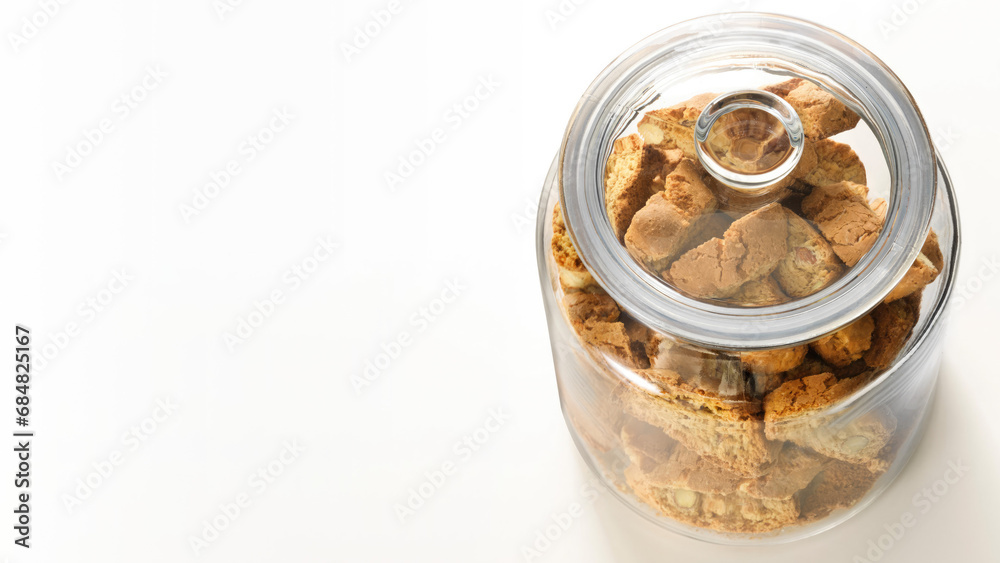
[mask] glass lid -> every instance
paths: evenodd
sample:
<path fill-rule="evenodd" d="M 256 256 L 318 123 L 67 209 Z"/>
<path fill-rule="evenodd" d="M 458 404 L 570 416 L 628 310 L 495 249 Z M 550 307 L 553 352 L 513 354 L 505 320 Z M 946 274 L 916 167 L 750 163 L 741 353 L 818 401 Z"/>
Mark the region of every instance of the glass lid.
<path fill-rule="evenodd" d="M 936 194 L 935 155 L 920 112 L 900 80 L 870 52 L 835 32 L 804 21 L 769 14 L 743 13 L 703 17 L 674 26 L 643 40 L 611 64 L 588 89 L 567 128 L 560 166 L 560 193 L 566 224 L 590 272 L 621 306 L 646 326 L 708 347 L 737 350 L 782 347 L 808 341 L 834 331 L 871 310 L 885 298 L 915 260 L 926 237 Z"/>

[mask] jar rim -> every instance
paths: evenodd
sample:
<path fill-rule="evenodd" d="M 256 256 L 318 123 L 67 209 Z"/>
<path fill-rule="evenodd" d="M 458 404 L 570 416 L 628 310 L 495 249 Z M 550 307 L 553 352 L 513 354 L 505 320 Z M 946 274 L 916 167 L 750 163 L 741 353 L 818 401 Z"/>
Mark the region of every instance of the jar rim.
<path fill-rule="evenodd" d="M 927 236 L 937 190 L 937 165 L 929 133 L 914 100 L 897 76 L 873 54 L 839 33 L 809 22 L 780 15 L 756 13 L 732 13 L 701 17 L 666 28 L 633 46 L 604 70 L 584 93 L 571 118 L 560 150 L 559 177 L 560 199 L 567 228 L 587 269 L 624 310 L 650 328 L 711 348 L 734 350 L 780 348 L 808 342 L 835 331 L 876 307 L 904 276 Z M 844 277 L 813 295 L 783 304 L 756 308 L 733 308 L 694 299 L 661 282 L 632 259 L 611 228 L 604 206 L 604 167 L 628 104 L 648 95 L 651 75 L 670 73 L 679 80 L 710 65 L 737 65 L 726 68 L 753 68 L 814 79 L 828 87 L 864 119 L 878 139 L 889 166 L 891 189 L 885 224 L 873 247 Z"/>

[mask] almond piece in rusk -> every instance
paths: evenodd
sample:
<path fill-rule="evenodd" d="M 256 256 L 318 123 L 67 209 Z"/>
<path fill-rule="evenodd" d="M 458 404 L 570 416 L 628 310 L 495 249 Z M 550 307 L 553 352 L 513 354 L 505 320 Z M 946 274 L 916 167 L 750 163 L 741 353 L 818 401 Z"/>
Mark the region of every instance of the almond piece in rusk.
<path fill-rule="evenodd" d="M 803 218 L 790 211 L 787 213 L 788 225 L 788 253 L 778 264 L 773 275 L 784 292 L 792 297 L 802 297 L 811 295 L 825 288 L 843 274 L 844 266 L 824 237 Z"/>
<path fill-rule="evenodd" d="M 827 415 L 818 414 L 823 409 L 851 395 L 867 382 L 868 378 L 861 376 L 840 381 L 830 372 L 787 382 L 764 398 L 766 434 L 770 440 L 787 440 L 829 457 L 853 463 L 866 463 L 876 459 L 882 449 L 892 437 L 898 421 L 886 407 L 877 407 L 862 413 Z"/>

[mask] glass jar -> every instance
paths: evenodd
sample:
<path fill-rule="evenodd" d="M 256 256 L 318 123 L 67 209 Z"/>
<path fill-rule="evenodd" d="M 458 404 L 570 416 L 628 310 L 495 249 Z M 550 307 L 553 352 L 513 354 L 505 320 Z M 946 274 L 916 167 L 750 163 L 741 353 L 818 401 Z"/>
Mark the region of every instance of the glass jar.
<path fill-rule="evenodd" d="M 539 267 L 562 409 L 581 454 L 617 497 L 651 521 L 682 534 L 719 543 L 792 541 L 831 528 L 866 507 L 900 473 L 920 439 L 939 369 L 945 317 L 959 253 L 958 215 L 951 183 L 913 99 L 898 78 L 870 52 L 835 32 L 804 21 L 767 14 L 743 13 L 698 18 L 663 30 L 629 49 L 598 76 L 576 107 L 542 193 L 537 234 Z"/>

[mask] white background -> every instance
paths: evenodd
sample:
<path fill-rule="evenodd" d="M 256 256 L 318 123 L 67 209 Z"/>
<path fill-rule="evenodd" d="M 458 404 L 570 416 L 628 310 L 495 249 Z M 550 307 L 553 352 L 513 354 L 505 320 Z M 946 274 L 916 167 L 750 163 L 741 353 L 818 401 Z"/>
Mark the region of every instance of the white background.
<path fill-rule="evenodd" d="M 13 545 L 14 452 L 0 453 L 2 556 L 11 561 L 524 561 L 522 549 L 575 502 L 583 512 L 542 554 L 541 561 L 855 561 L 903 512 L 918 511 L 917 524 L 883 554 L 881 561 L 1000 561 L 997 406 L 1000 378 L 994 361 L 1000 282 L 985 264 L 1000 257 L 993 101 L 999 97 L 997 7 L 991 3 L 889 0 L 825 3 L 753 0 L 569 2 L 557 2 L 398 1 L 401 9 L 356 54 L 343 51 L 387 0 L 343 2 L 245 0 L 220 16 L 215 0 L 69 2 L 47 19 L 36 0 L 6 0 L 0 8 L 3 133 L 0 137 L 0 335 L 0 346 L 12 353 L 15 322 L 32 327 L 36 355 L 57 350 L 32 381 L 32 530 L 30 551 Z M 533 243 L 534 203 L 577 97 L 602 68 L 631 44 L 664 26 L 697 15 L 738 9 L 780 12 L 813 19 L 859 40 L 887 62 L 910 88 L 943 150 L 959 193 L 965 240 L 959 283 L 968 296 L 952 317 L 944 369 L 928 435 L 907 470 L 869 510 L 828 534 L 784 547 L 721 548 L 677 537 L 640 520 L 606 493 L 589 502 L 588 475 L 561 419 L 538 283 Z M 457 467 L 426 503 L 401 523 L 393 508 L 447 461 Z M 241 493 L 250 501 L 197 557 L 189 541 Z M 440 127 L 435 151 L 393 190 L 384 175 Z M 76 168 L 60 176 L 52 167 L 106 118 L 113 127 Z M 923 514 L 912 501 L 959 460 L 971 469 Z M 223 338 L 277 290 L 284 299 L 232 352 Z M 351 379 L 404 332 L 409 341 L 370 386 L 357 391 Z M 182 212 L 233 159 L 241 170 L 188 222 Z M 493 408 L 510 416 L 475 453 L 453 447 L 485 424 Z M 166 74 L 126 115 L 119 99 L 141 84 L 149 66 Z M 0 432 L 14 432 L 13 375 L 0 384 Z M 498 83 L 466 118 L 449 109 L 474 94 L 481 79 Z M 251 160 L 241 146 L 258 133 L 271 142 Z M 310 261 L 320 238 L 339 245 L 327 260 Z M 260 133 L 283 108 L 293 116 L 281 131 Z M 285 273 L 296 264 L 318 267 L 297 285 Z M 12 40 L 32 17 L 48 21 L 23 41 Z M 439 309 L 441 293 L 457 280 L 458 296 Z M 269 483 L 250 476 L 268 466 L 277 474 Z M 422 324 L 413 317 L 429 306 L 439 313 Z M 171 415 L 157 409 L 158 399 L 177 405 Z M 291 441 L 305 451 L 280 458 Z M 116 270 L 132 278 L 125 287 L 114 280 Z M 145 439 L 126 438 L 135 427 Z"/>

